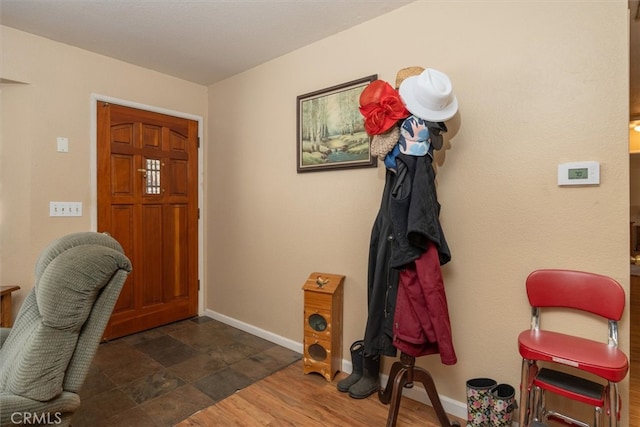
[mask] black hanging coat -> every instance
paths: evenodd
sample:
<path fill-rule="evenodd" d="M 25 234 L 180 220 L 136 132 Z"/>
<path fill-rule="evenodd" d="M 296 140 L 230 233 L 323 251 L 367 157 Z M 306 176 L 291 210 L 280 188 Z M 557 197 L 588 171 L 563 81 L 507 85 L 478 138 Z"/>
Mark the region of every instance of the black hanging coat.
<path fill-rule="evenodd" d="M 364 337 L 364 354 L 394 356 L 398 352 L 393 344 L 394 318 L 400 269 L 419 258 L 430 244 L 435 244 L 441 266 L 452 258 L 439 219 L 440 206 L 437 200 L 435 184 L 435 173 L 433 169 L 431 156 L 411 156 L 400 153 L 396 158 L 396 172 L 387 169 L 383 194 L 380 208 L 373 225 L 371 236 L 368 269 L 368 317 Z"/>

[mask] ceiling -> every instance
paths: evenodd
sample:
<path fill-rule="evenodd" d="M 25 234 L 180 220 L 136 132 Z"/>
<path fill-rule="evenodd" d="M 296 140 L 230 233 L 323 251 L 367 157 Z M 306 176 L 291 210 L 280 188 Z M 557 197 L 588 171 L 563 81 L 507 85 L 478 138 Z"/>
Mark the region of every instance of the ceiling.
<path fill-rule="evenodd" d="M 408 4 L 411 0 L 118 0 L 0 0 L 0 24 L 131 63 L 200 84 L 209 85 L 302 47 Z"/>

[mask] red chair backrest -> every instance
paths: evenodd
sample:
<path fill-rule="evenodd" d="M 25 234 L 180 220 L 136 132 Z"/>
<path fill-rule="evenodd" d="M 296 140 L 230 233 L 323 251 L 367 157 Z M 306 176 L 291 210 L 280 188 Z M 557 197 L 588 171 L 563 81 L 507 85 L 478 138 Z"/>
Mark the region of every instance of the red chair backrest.
<path fill-rule="evenodd" d="M 532 307 L 556 307 L 576 309 L 589 312 L 611 320 L 619 321 L 622 316 L 625 305 L 625 295 L 624 290 L 618 282 L 609 277 L 591 273 L 578 271 L 555 269 L 544 269 L 531 272 L 526 281 L 527 294 Z"/>

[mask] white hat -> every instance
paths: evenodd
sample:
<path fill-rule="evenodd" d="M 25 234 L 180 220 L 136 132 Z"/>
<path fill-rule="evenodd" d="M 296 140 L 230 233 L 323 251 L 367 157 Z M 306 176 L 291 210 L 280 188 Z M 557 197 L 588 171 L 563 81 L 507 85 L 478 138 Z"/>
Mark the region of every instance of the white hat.
<path fill-rule="evenodd" d="M 414 115 L 425 120 L 433 122 L 442 122 L 451 118 L 456 114 L 458 107 L 457 98 L 453 95 L 451 82 L 447 75 L 437 70 L 428 68 L 419 75 L 406 78 L 401 84 L 399 90 L 400 96 L 409 111 Z"/>

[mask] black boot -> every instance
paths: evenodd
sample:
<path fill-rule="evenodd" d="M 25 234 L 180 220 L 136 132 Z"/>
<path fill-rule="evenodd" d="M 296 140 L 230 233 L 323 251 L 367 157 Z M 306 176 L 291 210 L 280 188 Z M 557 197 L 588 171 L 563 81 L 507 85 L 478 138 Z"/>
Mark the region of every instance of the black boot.
<path fill-rule="evenodd" d="M 352 361 L 352 370 L 351 374 L 347 377 L 338 382 L 337 389 L 341 392 L 348 392 L 350 387 L 354 384 L 359 381 L 362 376 L 363 365 L 364 347 L 364 340 L 358 340 L 353 343 L 350 348 Z"/>
<path fill-rule="evenodd" d="M 379 355 L 371 356 L 363 355 L 363 365 L 362 376 L 358 382 L 357 382 L 349 388 L 349 396 L 356 399 L 363 399 L 378 391 L 379 387 L 379 379 L 380 357 Z"/>

